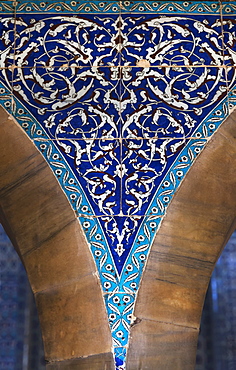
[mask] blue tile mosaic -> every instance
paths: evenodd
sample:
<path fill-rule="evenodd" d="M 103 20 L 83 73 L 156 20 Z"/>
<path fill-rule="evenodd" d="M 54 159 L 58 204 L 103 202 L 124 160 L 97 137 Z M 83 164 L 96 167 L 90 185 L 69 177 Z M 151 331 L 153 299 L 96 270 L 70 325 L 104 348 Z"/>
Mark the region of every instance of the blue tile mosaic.
<path fill-rule="evenodd" d="M 16 17 L 9 15 L 12 9 L 7 2 L 2 2 L 0 13 L 0 102 L 15 118 L 46 159 L 65 193 L 80 222 L 98 269 L 112 334 L 115 359 L 117 370 L 125 369 L 125 361 L 134 304 L 140 281 L 152 243 L 170 202 L 186 174 L 213 134 L 228 115 L 235 102 L 234 86 L 236 81 L 234 44 L 236 27 L 232 13 L 236 11 L 232 3 L 202 2 L 129 1 L 113 2 L 88 1 L 48 2 L 22 0 L 16 3 Z"/>
<path fill-rule="evenodd" d="M 79 68 L 63 64 L 63 67 L 39 67 L 36 65 L 31 68 L 15 68 L 13 75 L 12 85 L 14 97 L 19 100 L 24 101 L 24 103 L 34 117 L 38 117 L 42 123 L 49 139 L 58 140 L 66 138 L 71 140 L 84 139 L 109 138 L 111 139 L 119 137 L 119 133 L 121 124 L 119 111 L 120 109 L 120 82 L 117 68 L 97 67 L 87 67 Z"/>
<path fill-rule="evenodd" d="M 182 14 L 192 14 L 190 13 L 199 14 L 205 13 L 209 14 L 213 14 L 220 13 L 220 1 L 207 1 L 203 2 L 199 1 L 165 1 L 161 0 L 157 1 L 138 1 L 134 0 L 132 1 L 121 1 L 120 3 L 122 13 L 128 13 L 126 12 L 135 13 L 141 13 L 168 14 L 172 15 L 177 13 Z"/>
<path fill-rule="evenodd" d="M 68 14 L 64 15 L 54 15 L 53 18 L 44 17 L 40 14 L 34 14 L 33 20 L 31 12 L 27 13 L 22 17 L 17 11 L 15 30 L 15 65 L 19 67 L 61 67 L 65 64 L 76 71 L 78 67 L 105 65 L 106 66 L 114 66 L 119 65 L 119 56 L 120 34 L 118 26 L 119 22 L 119 14 L 116 15 L 110 14 L 109 17 L 102 15 L 96 17 L 87 13 L 86 18 Z"/>
<path fill-rule="evenodd" d="M 169 14 L 159 17 L 147 14 L 135 17 L 123 14 L 121 22 L 121 37 L 122 41 L 121 58 L 122 65 L 129 65 L 133 66 L 138 65 L 139 61 L 143 59 L 150 63 L 152 66 L 157 65 L 169 66 L 172 65 L 184 66 L 209 65 L 223 65 L 223 52 L 222 31 L 220 14 L 207 18 L 203 15 L 198 15 L 177 16 L 170 18 Z"/>
<path fill-rule="evenodd" d="M 7 0 L 9 1 L 5 0 L 7 1 L 2 1 L 0 5 L 0 10 L 2 15 L 3 13 L 6 14 L 11 15 L 11 19 L 9 19 L 9 22 L 12 23 L 12 16 L 13 18 L 15 13 L 16 7 L 16 3 L 15 1 Z"/>
<path fill-rule="evenodd" d="M 98 12 L 99 16 L 103 13 L 110 14 L 116 14 L 120 12 L 121 6 L 120 7 L 121 2 L 112 0 L 110 1 L 97 1 L 99 0 L 89 1 L 84 0 L 82 1 L 75 0 L 69 1 L 44 1 L 38 0 L 32 1 L 18 0 L 15 5 L 17 13 L 22 13 L 24 14 L 29 13 L 33 13 L 42 12 L 55 14 L 58 13 L 62 14 L 67 13 L 73 14 L 74 13 L 78 14 L 79 13 L 88 14 L 92 13 L 96 15 Z"/>
<path fill-rule="evenodd" d="M 233 16 L 227 12 L 227 8 L 228 10 L 230 9 L 230 13 L 232 12 L 234 6 L 235 8 L 234 13 L 236 12 L 236 8 L 234 4 L 230 5 L 230 8 L 227 7 L 223 6 L 222 26 L 223 30 L 224 52 L 224 61 L 225 65 L 231 66 L 235 66 L 236 62 L 236 37 L 234 32 L 232 32 L 236 24 L 235 15 Z"/>
<path fill-rule="evenodd" d="M 184 139 L 195 136 L 199 122 L 212 112 L 212 109 L 218 105 L 220 100 L 226 96 L 228 92 L 228 87 L 227 80 L 234 81 L 234 70 L 228 71 L 226 76 L 225 68 L 212 66 L 167 66 L 168 65 L 158 68 L 152 66 L 143 68 L 135 67 L 126 67 L 122 68 L 123 74 L 121 96 L 122 138 L 140 138 L 177 139 L 172 145 L 172 155 L 179 150 L 185 144 Z"/>

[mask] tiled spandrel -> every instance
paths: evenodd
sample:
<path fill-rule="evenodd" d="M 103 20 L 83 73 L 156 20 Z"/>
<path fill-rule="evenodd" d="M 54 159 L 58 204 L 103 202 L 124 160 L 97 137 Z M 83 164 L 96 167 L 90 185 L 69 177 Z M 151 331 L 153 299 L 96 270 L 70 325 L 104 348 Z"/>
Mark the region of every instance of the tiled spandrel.
<path fill-rule="evenodd" d="M 59 67 L 72 64 L 82 67 L 105 66 L 118 66 L 120 63 L 120 30 L 119 26 L 120 12 L 119 2 L 113 1 L 109 2 L 68 1 L 57 3 L 53 1 L 50 3 L 37 0 L 32 2 L 24 1 L 17 2 L 16 13 L 17 18 L 16 29 L 16 53 L 18 66 L 27 66 L 31 67 L 36 65 Z"/>
<path fill-rule="evenodd" d="M 169 139 L 184 140 L 192 137 L 199 138 L 211 136 L 211 133 L 206 131 L 204 135 L 198 130 L 199 126 L 203 121 L 216 114 L 215 111 L 218 105 L 226 99 L 228 91 L 228 87 L 227 78 L 224 67 L 208 66 L 192 66 L 175 65 L 177 66 L 147 67 L 122 67 L 122 73 L 121 94 L 122 138 L 138 138 Z M 231 85 L 235 79 L 231 70 Z"/>
<path fill-rule="evenodd" d="M 121 29 L 122 41 L 121 64 L 125 66 L 139 66 L 147 64 L 154 66 L 169 66 L 180 65 L 184 66 L 193 65 L 223 65 L 223 49 L 221 19 L 219 8 L 219 4 L 207 3 L 203 4 L 199 3 L 201 7 L 201 13 L 195 3 L 192 8 L 188 2 L 166 2 L 162 1 L 157 3 L 147 1 L 144 4 L 131 2 L 130 6 L 133 11 L 129 11 L 125 5 L 126 2 L 122 2 L 124 9 L 122 9 L 122 25 Z M 140 18 L 140 7 L 144 9 Z M 171 12 L 175 14 L 171 18 Z M 176 7 L 179 11 L 174 11 Z M 216 9 L 212 6 L 215 5 Z"/>
<path fill-rule="evenodd" d="M 13 91 L 16 105 L 22 104 L 25 106 L 24 113 L 29 116 L 32 115 L 42 126 L 44 132 L 41 137 L 49 136 L 47 138 L 58 140 L 66 137 L 69 139 L 114 139 L 120 137 L 120 90 L 119 67 L 77 67 L 73 65 L 69 66 L 64 66 L 58 67 L 15 67 L 13 77 Z"/>
<path fill-rule="evenodd" d="M 81 216 L 96 217 L 100 218 L 113 217 L 120 214 L 121 182 L 121 177 L 119 172 L 120 164 L 120 145 L 119 140 L 107 140 L 99 139 L 75 140 L 66 138 L 57 140 L 49 140 L 41 138 L 35 138 L 34 142 L 49 164 L 67 196 L 77 216 Z"/>
<path fill-rule="evenodd" d="M 1 20 L 1 59 L 0 81 L 4 85 L 0 92 L 1 104 L 9 104 L 8 89 L 10 93 L 10 112 L 32 140 L 47 161 L 66 195 L 80 222 L 97 267 L 107 309 L 113 340 L 117 370 L 124 369 L 134 302 L 152 243 L 174 195 L 189 169 L 212 135 L 227 116 L 235 95 L 232 89 L 235 84 L 234 56 L 233 13 L 226 19 L 227 6 L 221 2 L 121 1 L 80 1 L 48 2 L 19 0 L 16 4 L 16 18 Z M 220 20 L 223 14 L 223 28 Z"/>

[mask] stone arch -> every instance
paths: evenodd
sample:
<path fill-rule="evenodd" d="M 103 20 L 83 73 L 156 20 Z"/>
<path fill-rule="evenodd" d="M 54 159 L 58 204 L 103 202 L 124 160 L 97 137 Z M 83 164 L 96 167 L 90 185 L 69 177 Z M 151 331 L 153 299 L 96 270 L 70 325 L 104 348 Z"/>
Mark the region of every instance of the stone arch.
<path fill-rule="evenodd" d="M 0 220 L 24 264 L 34 293 L 38 309 L 44 343 L 46 360 L 50 362 L 80 358 L 78 366 L 82 368 L 89 362 L 89 369 L 106 366 L 113 367 L 113 357 L 111 353 L 111 336 L 96 267 L 77 218 L 59 184 L 45 160 L 36 147 L 11 116 L 0 106 L 0 140 L 1 154 L 0 175 L 1 179 L 0 202 Z"/>
<path fill-rule="evenodd" d="M 48 369 L 113 369 L 113 358 L 111 350 L 111 337 L 96 268 L 75 214 L 48 165 L 31 141 L 10 115 L 1 108 L 1 126 L 0 145 L 2 155 L 0 165 L 1 186 L 0 191 L 1 221 L 25 265 L 38 307 L 44 341 Z M 195 366 L 195 354 L 200 317 L 206 289 L 212 272 L 217 259 L 235 227 L 236 203 L 235 191 L 236 187 L 236 179 L 234 171 L 236 162 L 235 129 L 236 112 L 233 112 L 211 139 L 186 176 L 168 209 L 166 215 L 153 244 L 142 280 L 134 311 L 135 318 L 131 330 L 127 364 L 128 370 L 141 369 L 170 369 L 189 370 Z"/>
<path fill-rule="evenodd" d="M 225 245 L 235 228 L 236 216 L 236 199 L 235 195 L 236 183 L 235 171 L 236 159 L 236 148 L 235 144 L 236 132 L 235 122 L 236 118 L 235 110 L 225 121 L 209 142 L 184 179 L 167 211 L 165 218 L 158 232 L 151 250 L 143 276 L 134 312 L 138 325 L 134 325 L 131 331 L 130 347 L 128 353 L 128 369 L 143 369 L 148 363 L 147 369 L 194 369 L 195 364 L 197 340 L 202 309 L 206 292 L 215 264 Z"/>

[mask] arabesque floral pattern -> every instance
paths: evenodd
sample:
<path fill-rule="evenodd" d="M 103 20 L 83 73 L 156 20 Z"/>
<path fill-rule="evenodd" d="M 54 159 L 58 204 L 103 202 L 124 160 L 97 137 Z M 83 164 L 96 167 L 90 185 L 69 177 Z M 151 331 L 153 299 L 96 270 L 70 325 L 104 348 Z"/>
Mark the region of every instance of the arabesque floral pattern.
<path fill-rule="evenodd" d="M 125 369 L 125 358 L 134 303 L 141 277 L 153 239 L 165 214 L 168 205 L 189 168 L 212 135 L 229 113 L 230 104 L 234 104 L 234 97 L 229 95 L 235 84 L 236 39 L 234 18 L 230 15 L 224 18 L 225 34 L 222 30 L 222 22 L 218 3 L 192 4 L 185 2 L 168 3 L 142 2 L 96 2 L 46 3 L 20 1 L 16 6 L 16 18 L 9 14 L 14 9 L 3 1 L 0 22 L 0 102 L 16 119 L 45 157 L 69 199 L 81 223 L 98 268 L 113 338 L 117 370 Z M 236 11 L 231 3 L 229 7 L 231 12 Z M 64 14 L 55 14 L 63 9 Z"/>

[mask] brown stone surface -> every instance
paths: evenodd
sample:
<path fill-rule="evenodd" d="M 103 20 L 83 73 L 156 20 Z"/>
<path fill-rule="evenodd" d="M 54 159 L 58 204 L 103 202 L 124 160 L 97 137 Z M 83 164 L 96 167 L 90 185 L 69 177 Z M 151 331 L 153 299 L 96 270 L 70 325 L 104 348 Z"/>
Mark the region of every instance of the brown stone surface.
<path fill-rule="evenodd" d="M 74 214 L 65 196 L 64 196 L 56 179 L 42 156 L 33 144 L 16 124 L 13 120 L 8 119 L 0 122 L 1 131 L 0 140 L 1 155 L 0 174 L 0 201 L 5 217 L 12 228 L 12 232 L 21 248 L 21 254 L 24 254 L 33 248 L 37 247 L 46 240 L 50 238 L 58 232 L 75 218 Z"/>
<path fill-rule="evenodd" d="M 91 259 L 91 253 L 88 248 L 85 248 L 86 242 L 84 237 L 78 224 L 78 220 L 73 220 L 70 224 L 66 225 L 62 230 L 45 242 L 41 244 L 39 248 L 35 249 L 24 255 L 24 260 L 27 267 L 27 272 L 31 282 L 32 290 L 36 292 L 73 281 L 77 281 L 82 277 L 92 273 L 96 273 L 96 269 L 95 265 Z"/>
<path fill-rule="evenodd" d="M 220 253 L 235 227 L 236 205 L 236 178 L 235 174 L 236 162 L 236 147 L 235 143 L 236 131 L 236 111 L 226 121 L 210 141 L 188 173 L 169 207 L 152 247 L 143 276 L 134 311 L 134 316 L 143 323 L 131 328 L 131 338 L 128 361 L 128 369 L 145 369 L 172 370 L 171 353 L 169 353 L 170 360 L 165 358 L 164 352 L 160 351 L 162 358 L 159 358 L 158 349 L 156 355 L 156 368 L 152 346 L 153 340 L 152 330 L 156 325 L 157 350 L 159 346 L 158 341 L 162 341 L 158 327 L 162 323 L 171 324 L 190 330 L 193 334 L 198 328 L 206 290 L 215 264 Z M 188 364 L 188 354 L 195 352 L 197 336 L 185 341 L 185 351 L 182 351 L 184 334 L 176 336 L 175 330 L 163 329 L 175 346 L 175 352 L 178 353 L 179 369 L 184 370 L 194 369 L 195 358 Z M 142 324 L 149 320 L 153 325 L 149 325 L 142 330 Z M 140 353 L 143 346 L 145 350 L 145 355 Z"/>
<path fill-rule="evenodd" d="M 195 366 L 196 348 L 196 344 L 198 336 L 198 330 L 169 324 L 146 320 L 142 320 L 141 322 L 133 327 L 127 358 L 127 370 L 176 370 L 193 370 Z M 134 335 L 135 340 L 132 339 Z"/>
<path fill-rule="evenodd" d="M 101 353 L 111 351 L 111 344 L 107 345 L 110 334 L 107 320 L 105 310 L 100 310 L 103 306 L 102 298 L 98 291 L 99 287 L 99 282 L 96 275 L 88 275 L 75 282 L 56 288 L 41 292 L 36 294 L 36 299 L 41 325 L 42 326 L 46 360 L 55 360 L 70 359 L 74 357 L 88 356 Z"/>
<path fill-rule="evenodd" d="M 82 358 L 73 360 L 64 361 L 62 362 L 50 363 L 46 365 L 47 370 L 113 370 L 114 368 L 114 361 L 113 354 L 111 353 L 103 353 L 105 354 L 90 356 L 86 358 Z"/>
<path fill-rule="evenodd" d="M 48 365 L 49 369 L 65 369 L 64 364 L 69 369 L 112 369 L 111 354 L 111 338 L 104 304 L 94 262 L 74 213 L 51 170 L 33 144 L 14 121 L 9 119 L 5 112 L 0 109 L 1 125 L 0 145 L 2 158 L 0 164 L 0 217 L 26 266 L 36 298 L 41 322 L 47 361 L 57 361 Z M 136 303 L 134 314 L 139 323 L 131 328 L 130 347 L 128 351 L 127 370 L 173 370 L 194 370 L 197 335 L 203 300 L 212 270 L 219 254 L 235 226 L 236 202 L 235 190 L 236 186 L 235 170 L 236 166 L 236 111 L 227 120 L 210 141 L 187 175 L 169 207 L 152 247 Z"/>
<path fill-rule="evenodd" d="M 68 359 L 107 353 L 111 351 L 111 335 L 101 289 L 94 261 L 78 221 L 67 199 L 54 175 L 44 159 L 32 142 L 13 119 L 9 119 L 5 111 L 0 107 L 0 127 L 1 131 L 0 140 L 1 155 L 0 170 L 0 220 L 3 224 L 26 267 L 31 284 L 36 296 L 44 341 L 46 357 L 48 361 Z"/>

